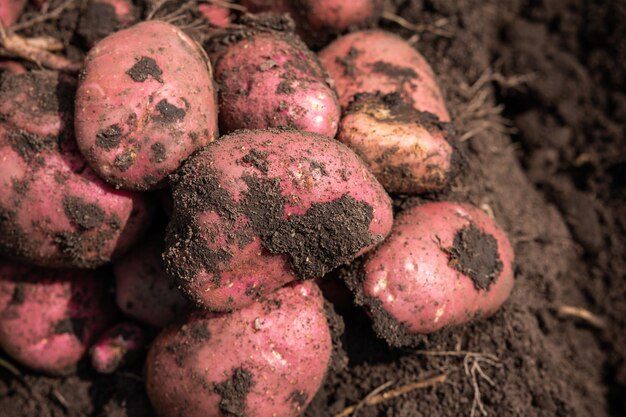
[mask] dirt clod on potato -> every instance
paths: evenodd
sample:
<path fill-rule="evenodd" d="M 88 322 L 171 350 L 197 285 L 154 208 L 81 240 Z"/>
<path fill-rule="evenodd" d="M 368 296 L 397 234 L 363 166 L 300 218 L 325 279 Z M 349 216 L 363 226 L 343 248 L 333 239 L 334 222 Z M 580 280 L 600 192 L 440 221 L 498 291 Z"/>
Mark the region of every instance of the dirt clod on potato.
<path fill-rule="evenodd" d="M 139 82 L 144 82 L 150 77 L 159 82 L 159 83 L 163 83 L 161 76 L 163 72 L 154 59 L 150 57 L 143 56 L 126 72 L 134 81 Z"/>
<path fill-rule="evenodd" d="M 236 417 L 247 417 L 247 410 L 246 397 L 254 383 L 252 374 L 248 369 L 241 367 L 233 370 L 232 377 L 222 382 L 215 384 L 214 391 L 221 396 L 219 404 L 219 409 L 224 415 Z"/>

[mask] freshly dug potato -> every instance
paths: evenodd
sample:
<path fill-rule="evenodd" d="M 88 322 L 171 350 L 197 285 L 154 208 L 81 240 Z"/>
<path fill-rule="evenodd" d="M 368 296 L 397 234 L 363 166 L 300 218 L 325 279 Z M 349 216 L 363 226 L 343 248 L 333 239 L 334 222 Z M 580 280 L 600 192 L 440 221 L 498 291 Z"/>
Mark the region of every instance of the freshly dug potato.
<path fill-rule="evenodd" d="M 466 323 L 474 318 L 487 317 L 495 313 L 509 296 L 514 283 L 513 272 L 514 253 L 508 238 L 493 219 L 477 208 L 469 205 L 450 202 L 431 202 L 410 209 L 397 216 L 392 234 L 378 249 L 367 256 L 363 266 L 364 280 L 360 283 L 348 282 L 357 292 L 357 300 L 369 306 L 377 331 L 393 345 L 411 344 L 411 334 L 434 332 L 445 327 Z"/>
<path fill-rule="evenodd" d="M 0 21 L 4 26 L 5 28 L 9 27 L 15 23 L 21 15 L 24 8 L 28 0 L 0 0 Z"/>
<path fill-rule="evenodd" d="M 208 2 L 198 4 L 198 9 L 202 15 L 209 23 L 212 27 L 217 28 L 224 28 L 230 25 L 231 22 L 230 9 L 226 7 L 222 4 L 217 2 L 213 2 L 213 0 L 205 0 Z"/>
<path fill-rule="evenodd" d="M 175 282 L 166 274 L 161 256 L 164 248 L 164 236 L 159 232 L 148 237 L 143 244 L 139 245 L 113 264 L 116 281 L 116 299 L 118 307 L 127 315 L 139 321 L 155 327 L 165 327 L 183 314 L 189 308 L 188 303 L 176 286 Z"/>
<path fill-rule="evenodd" d="M 340 109 L 335 92 L 328 83 L 327 75 L 320 65 L 316 56 L 287 28 L 283 31 L 275 30 L 262 26 L 271 22 L 252 20 L 246 29 L 235 28 L 227 36 L 239 39 L 230 43 L 223 51 L 212 54 L 212 58 L 215 65 L 215 77 L 219 85 L 219 124 L 223 132 L 227 133 L 240 129 L 257 129 L 285 127 L 321 134 L 331 137 L 335 137 L 340 117 Z"/>
<path fill-rule="evenodd" d="M 5 260 L 0 262 L 0 347 L 9 355 L 22 364 L 32 369 L 53 374 L 65 374 L 74 370 L 76 364 L 84 355 L 94 336 L 108 325 L 114 317 L 111 300 L 108 299 L 104 279 L 97 272 L 82 270 L 55 270 L 34 268 Z"/>
<path fill-rule="evenodd" d="M 398 93 L 385 95 L 364 93 L 356 96 L 349 106 L 341 121 L 337 139 L 349 146 L 367 163 L 374 174 L 387 191 L 398 193 L 418 193 L 437 190 L 446 185 L 456 170 L 458 163 L 455 149 L 451 143 L 452 137 L 447 125 L 441 123 L 429 113 L 419 112 L 403 100 Z"/>
<path fill-rule="evenodd" d="M 25 74 L 27 71 L 25 67 L 21 64 L 18 62 L 10 60 L 1 60 L 0 63 L 0 70 L 13 74 Z"/>
<path fill-rule="evenodd" d="M 110 374 L 123 367 L 130 364 L 138 359 L 145 346 L 144 335 L 143 329 L 139 326 L 130 322 L 126 322 L 116 324 L 105 332 L 91 348 L 89 352 L 92 366 L 97 372 L 105 374 Z"/>
<path fill-rule="evenodd" d="M 0 115 L 3 119 L 0 127 L 0 253 L 38 265 L 50 267 L 96 267 L 104 264 L 127 249 L 142 235 L 152 216 L 147 197 L 116 190 L 102 181 L 86 164 L 76 147 L 71 130 L 73 86 L 53 72 L 31 72 L 23 75 L 4 74 L 0 80 Z"/>
<path fill-rule="evenodd" d="M 211 76 L 211 67 L 199 46 L 178 28 L 165 22 L 147 21 L 108 36 L 91 49 L 86 59 L 85 68 L 76 96 L 76 116 L 75 120 L 76 138 L 81 151 L 93 169 L 108 182 L 124 189 L 147 190 L 163 187 L 168 175 L 175 171 L 189 155 L 215 138 L 217 131 L 217 115 L 215 93 Z"/>
<path fill-rule="evenodd" d="M 320 387 L 329 364 L 332 348 L 331 336 L 324 310 L 322 294 L 312 281 L 283 287 L 260 301 L 244 309 L 227 314 L 197 312 L 182 326 L 167 329 L 160 334 L 151 347 L 147 359 L 146 388 L 155 410 L 160 417 L 210 417 L 233 416 L 260 417 L 294 417 L 300 415 Z"/>
<path fill-rule="evenodd" d="M 97 42 L 112 33 L 119 30 L 130 26 L 136 22 L 138 17 L 137 11 L 133 5 L 131 0 L 89 0 L 81 16 L 77 32 L 85 41 L 90 48 Z"/>
<path fill-rule="evenodd" d="M 397 92 L 418 111 L 434 113 L 442 122 L 449 122 L 450 118 L 441 92 L 432 69 L 424 57 L 402 38 L 383 30 L 369 30 L 351 33 L 334 41 L 319 53 L 322 64 L 334 80 L 340 103 L 345 109 L 357 93 L 380 93 L 385 94 Z"/>
<path fill-rule="evenodd" d="M 209 309 L 223 311 L 240 308 L 294 279 L 320 277 L 330 270 L 370 250 L 389 233 L 392 223 L 392 211 L 389 197 L 364 164 L 353 152 L 335 140 L 310 133 L 280 130 L 239 131 L 221 138 L 194 155 L 173 178 L 174 212 L 168 231 L 164 256 L 168 271 L 195 302 Z"/>

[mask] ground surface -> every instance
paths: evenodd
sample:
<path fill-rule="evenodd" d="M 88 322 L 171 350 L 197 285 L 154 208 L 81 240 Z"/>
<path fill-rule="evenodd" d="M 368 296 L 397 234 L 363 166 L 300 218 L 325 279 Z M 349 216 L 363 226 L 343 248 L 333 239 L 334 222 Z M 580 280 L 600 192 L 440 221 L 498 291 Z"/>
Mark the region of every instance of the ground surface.
<path fill-rule="evenodd" d="M 626 153 L 623 149 L 626 108 L 624 63 L 626 59 L 626 2 L 617 1 L 548 0 L 504 1 L 396 0 L 389 9 L 411 21 L 426 25 L 432 30 L 423 32 L 414 45 L 429 59 L 439 77 L 467 157 L 467 168 L 447 194 L 429 197 L 468 201 L 492 212 L 514 241 L 517 261 L 516 284 L 511 298 L 502 311 L 489 320 L 425 337 L 420 350 L 392 350 L 373 336 L 368 318 L 358 308 L 340 308 L 348 329 L 343 341 L 349 357 L 349 369 L 331 375 L 306 414 L 310 417 L 334 415 L 364 399 L 371 391 L 388 382 L 387 389 L 445 374 L 447 380 L 359 410 L 358 417 L 481 416 L 626 416 L 626 188 Z M 62 380 L 33 375 L 22 369 L 20 378 L 0 366 L 0 410 L 8 417 L 86 416 L 133 417 L 153 415 L 142 392 L 141 369 L 102 378 L 86 370 Z M 385 19 L 381 25 L 410 39 L 415 33 Z M 56 24 L 66 39 L 73 39 L 71 17 Z M 398 210 L 416 201 L 397 197 Z M 571 306 L 595 314 L 591 319 Z M 78 47 L 72 55 L 81 56 Z"/>

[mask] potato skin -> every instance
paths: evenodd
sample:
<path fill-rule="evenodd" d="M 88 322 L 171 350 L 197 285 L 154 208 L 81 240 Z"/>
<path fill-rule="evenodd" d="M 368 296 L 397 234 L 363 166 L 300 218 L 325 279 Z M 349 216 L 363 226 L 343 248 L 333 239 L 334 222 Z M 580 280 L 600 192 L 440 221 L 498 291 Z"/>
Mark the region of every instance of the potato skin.
<path fill-rule="evenodd" d="M 261 301 L 229 314 L 198 312 L 191 316 L 184 325 L 167 329 L 160 334 L 152 345 L 147 358 L 146 388 L 155 410 L 160 417 L 219 417 L 225 415 L 237 415 L 251 417 L 295 417 L 304 410 L 321 385 L 329 364 L 332 348 L 331 335 L 325 315 L 321 293 L 312 281 L 307 281 L 282 288 Z"/>
<path fill-rule="evenodd" d="M 65 374 L 73 371 L 77 363 L 85 353 L 94 336 L 103 329 L 115 318 L 103 279 L 97 272 L 82 270 L 55 270 L 35 268 L 7 261 L 0 261 L 0 345 L 7 354 L 31 369 L 52 374 Z"/>
<path fill-rule="evenodd" d="M 24 8 L 28 0 L 0 0 L 0 20 L 5 28 L 12 26 L 18 19 L 21 15 Z"/>
<path fill-rule="evenodd" d="M 219 119 L 220 127 L 225 134 L 240 129 L 257 129 L 287 127 L 334 137 L 337 131 L 340 117 L 340 109 L 335 92 L 327 82 L 327 76 L 315 55 L 294 34 L 275 31 L 266 31 L 248 35 L 230 46 L 215 59 L 215 77 L 219 85 Z"/>
<path fill-rule="evenodd" d="M 401 193 L 420 193 L 438 190 L 446 185 L 456 170 L 456 150 L 451 142 L 452 136 L 447 126 L 443 125 L 428 113 L 419 112 L 403 101 L 397 93 L 383 96 L 365 93 L 356 97 L 342 118 L 337 139 L 350 147 L 367 163 L 374 174 L 388 192 Z"/>
<path fill-rule="evenodd" d="M 0 253 L 37 265 L 49 267 L 84 268 L 101 266 L 127 250 L 143 233 L 153 215 L 146 197 L 123 191 L 117 191 L 105 183 L 88 167 L 77 149 L 71 130 L 73 85 L 51 72 L 32 72 L 22 75 L 3 75 L 0 96 L 0 113 L 5 121 L 0 126 L 0 220 Z"/>
<path fill-rule="evenodd" d="M 221 138 L 190 158 L 173 181 L 174 213 L 167 232 L 165 257 L 167 272 L 179 282 L 184 292 L 198 304 L 213 310 L 224 311 L 239 308 L 297 278 L 312 278 L 320 276 L 339 265 L 348 262 L 372 248 L 389 233 L 393 220 L 389 197 L 360 159 L 344 145 L 323 136 L 302 132 L 278 130 L 239 131 Z"/>
<path fill-rule="evenodd" d="M 141 353 L 145 346 L 145 341 L 143 329 L 137 324 L 130 322 L 122 322 L 111 327 L 102 334 L 90 349 L 89 354 L 91 360 L 92 368 L 100 373 L 106 374 L 110 374 L 136 360 Z"/>
<path fill-rule="evenodd" d="M 173 25 L 157 21 L 147 21 L 112 34 L 98 43 L 87 55 L 84 72 L 76 95 L 76 115 L 75 122 L 76 138 L 81 151 L 93 169 L 108 182 L 124 189 L 147 190 L 163 187 L 167 178 L 191 153 L 213 140 L 217 133 L 217 117 L 216 102 L 210 64 L 194 41 Z"/>
<path fill-rule="evenodd" d="M 495 313 L 508 297 L 513 286 L 513 271 L 514 253 L 507 236 L 494 220 L 477 208 L 469 205 L 449 202 L 430 202 L 410 209 L 397 216 L 392 234 L 377 250 L 368 255 L 363 266 L 364 278 L 362 289 L 366 302 L 373 307 L 372 312 L 375 318 L 383 310 L 409 334 L 430 333 L 445 327 L 462 324 L 476 317 L 487 317 Z M 466 250 L 475 260 L 484 257 L 480 262 L 492 263 L 488 269 L 493 276 L 469 275 L 461 257 Z M 483 233 L 479 240 L 472 242 L 468 237 L 473 233 Z M 480 267 L 473 266 L 474 270 L 481 271 Z M 457 241 L 463 235 L 465 240 Z"/>
<path fill-rule="evenodd" d="M 116 302 L 121 311 L 130 317 L 154 327 L 165 327 L 184 314 L 190 305 L 177 287 L 175 283 L 166 273 L 161 256 L 164 248 L 163 235 L 159 233 L 148 237 L 142 245 L 138 245 L 113 264 L 113 269 L 116 281 Z"/>
<path fill-rule="evenodd" d="M 424 57 L 402 38 L 380 29 L 354 32 L 335 40 L 319 53 L 320 60 L 334 81 L 341 106 L 345 109 L 357 93 L 377 93 L 385 94 L 397 92 L 417 110 L 432 113 L 444 122 L 449 122 L 450 118 L 441 92 L 432 69 Z"/>
<path fill-rule="evenodd" d="M 198 10 L 202 15 L 209 23 L 212 27 L 217 28 L 224 28 L 230 25 L 231 21 L 230 9 L 220 4 L 212 3 L 202 3 L 198 5 Z"/>

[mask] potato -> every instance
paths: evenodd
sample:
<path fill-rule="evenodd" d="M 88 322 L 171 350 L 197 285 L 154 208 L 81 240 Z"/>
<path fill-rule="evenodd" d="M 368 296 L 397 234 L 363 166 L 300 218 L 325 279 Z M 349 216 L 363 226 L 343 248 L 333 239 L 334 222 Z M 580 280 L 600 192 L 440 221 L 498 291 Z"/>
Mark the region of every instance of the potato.
<path fill-rule="evenodd" d="M 168 273 L 179 282 L 184 292 L 198 304 L 213 310 L 226 311 L 242 307 L 294 279 L 320 277 L 337 266 L 348 262 L 372 248 L 389 233 L 392 223 L 392 211 L 389 197 L 360 159 L 350 150 L 338 142 L 320 135 L 302 132 L 278 130 L 239 131 L 221 138 L 194 155 L 173 179 L 174 213 L 168 228 L 164 257 Z"/>
<path fill-rule="evenodd" d="M 411 334 L 430 333 L 446 327 L 463 324 L 475 318 L 487 317 L 495 313 L 509 296 L 514 283 L 513 272 L 514 253 L 507 236 L 494 221 L 479 209 L 469 205 L 450 202 L 430 202 L 410 209 L 397 216 L 392 234 L 377 250 L 368 255 L 363 265 L 363 279 L 362 283 L 348 282 L 357 293 L 357 301 L 368 306 L 374 319 L 377 332 L 393 345 L 412 344 Z"/>
<path fill-rule="evenodd" d="M 137 11 L 133 5 L 131 0 L 88 0 L 84 10 L 82 12 L 77 32 L 85 41 L 90 48 L 97 42 L 112 33 L 119 30 L 130 26 L 136 22 L 138 17 Z"/>
<path fill-rule="evenodd" d="M 266 28 L 260 29 L 251 28 L 235 29 L 228 36 L 240 38 L 235 42 L 231 42 L 224 51 L 213 54 L 212 58 L 215 65 L 215 77 L 219 85 L 219 124 L 224 134 L 240 129 L 256 129 L 284 127 L 321 134 L 331 137 L 335 136 L 339 122 L 340 110 L 335 92 L 328 83 L 327 74 L 322 69 L 316 56 L 294 35 L 287 29 L 283 32 Z M 264 21 L 260 23 L 255 20 L 251 24 L 269 24 Z"/>
<path fill-rule="evenodd" d="M 230 9 L 219 3 L 212 0 L 207 0 L 207 3 L 202 3 L 198 4 L 198 10 L 202 15 L 209 23 L 213 28 L 224 28 L 230 25 L 231 22 Z"/>
<path fill-rule="evenodd" d="M 134 248 L 127 254 L 112 264 L 116 281 L 116 299 L 118 307 L 128 316 L 154 327 L 164 327 L 171 323 L 188 309 L 188 303 L 176 286 L 175 282 L 166 274 L 161 257 L 164 247 L 164 238 L 161 232 L 148 237 L 143 244 Z"/>
<path fill-rule="evenodd" d="M 165 22 L 147 21 L 110 35 L 98 43 L 87 55 L 85 67 L 76 96 L 76 139 L 81 151 L 93 169 L 108 182 L 124 189 L 137 190 L 149 190 L 164 186 L 168 175 L 175 171 L 189 155 L 215 138 L 217 131 L 217 115 L 215 93 L 211 76 L 211 67 L 199 46 L 179 29 Z"/>
<path fill-rule="evenodd" d="M 85 353 L 94 336 L 108 325 L 114 317 L 111 301 L 108 299 L 103 277 L 92 271 L 39 269 L 15 263 L 6 260 L 0 262 L 0 346 L 8 355 L 29 368 L 52 374 L 65 374 L 73 371 L 77 363 Z"/>
<path fill-rule="evenodd" d="M 9 27 L 15 23 L 21 15 L 24 8 L 28 0 L 0 0 L 0 21 L 5 28 Z"/>
<path fill-rule="evenodd" d="M 13 74 L 25 74 L 27 71 L 25 67 L 20 63 L 16 61 L 10 60 L 0 60 L 0 70 Z"/>
<path fill-rule="evenodd" d="M 300 415 L 321 385 L 330 361 L 332 348 L 331 335 L 325 315 L 321 293 L 312 281 L 283 287 L 260 301 L 244 309 L 227 314 L 196 312 L 184 325 L 164 330 L 151 346 L 147 359 L 146 388 L 155 410 L 160 417 L 216 417 L 227 416 L 266 417 L 294 417 Z"/>
<path fill-rule="evenodd" d="M 0 127 L 0 253 L 38 265 L 50 267 L 96 267 L 106 263 L 129 248 L 143 233 L 152 216 L 148 201 L 144 196 L 117 190 L 106 184 L 88 167 L 78 151 L 71 130 L 73 85 L 55 73 L 35 71 L 22 75 L 3 74 L 0 83 L 0 115 L 3 120 Z"/>
<path fill-rule="evenodd" d="M 143 329 L 139 326 L 131 322 L 119 323 L 108 329 L 91 348 L 89 352 L 92 366 L 97 372 L 105 374 L 110 374 L 121 368 L 130 364 L 138 359 L 145 346 Z"/>
<path fill-rule="evenodd" d="M 330 74 L 335 84 L 341 106 L 345 109 L 357 93 L 380 93 L 385 94 L 397 92 L 418 111 L 434 113 L 442 122 L 449 122 L 450 118 L 441 92 L 431 67 L 421 54 L 400 37 L 382 30 L 370 30 L 351 33 L 334 41 L 319 53 L 321 63 Z"/>
<path fill-rule="evenodd" d="M 357 95 L 355 99 L 349 106 L 341 121 L 337 139 L 349 146 L 367 163 L 374 174 L 387 191 L 397 193 L 419 193 L 438 190 L 444 187 L 457 170 L 459 163 L 456 150 L 451 142 L 452 136 L 448 125 L 442 124 L 432 114 L 417 111 L 403 100 L 397 92 L 386 95 L 364 93 Z"/>

